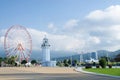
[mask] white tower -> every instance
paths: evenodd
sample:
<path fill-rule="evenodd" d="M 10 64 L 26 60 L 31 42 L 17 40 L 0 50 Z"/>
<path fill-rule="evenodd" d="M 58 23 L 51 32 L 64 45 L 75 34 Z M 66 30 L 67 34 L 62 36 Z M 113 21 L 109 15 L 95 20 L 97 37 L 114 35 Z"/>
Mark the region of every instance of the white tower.
<path fill-rule="evenodd" d="M 48 43 L 48 39 L 45 37 L 43 40 L 43 42 L 41 46 L 42 50 L 42 62 L 46 62 L 50 61 L 50 51 L 49 47 L 50 49 L 50 44 Z"/>
<path fill-rule="evenodd" d="M 41 46 L 42 50 L 42 66 L 51 67 L 55 67 L 56 65 L 56 61 L 51 61 L 50 58 L 50 45 L 47 38 L 45 37 L 43 40 L 43 42 Z"/>

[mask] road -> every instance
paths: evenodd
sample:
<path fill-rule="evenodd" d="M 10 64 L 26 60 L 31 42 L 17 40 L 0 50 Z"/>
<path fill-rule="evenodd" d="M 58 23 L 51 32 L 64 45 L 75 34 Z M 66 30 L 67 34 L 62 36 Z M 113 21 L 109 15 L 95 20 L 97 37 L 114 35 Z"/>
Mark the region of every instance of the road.
<path fill-rule="evenodd" d="M 120 78 L 115 78 L 111 77 L 101 76 L 91 74 L 87 74 L 80 72 L 81 73 L 71 74 L 45 74 L 41 73 L 43 74 L 39 73 L 24 73 L 10 74 L 0 74 L 0 80 L 120 80 Z"/>

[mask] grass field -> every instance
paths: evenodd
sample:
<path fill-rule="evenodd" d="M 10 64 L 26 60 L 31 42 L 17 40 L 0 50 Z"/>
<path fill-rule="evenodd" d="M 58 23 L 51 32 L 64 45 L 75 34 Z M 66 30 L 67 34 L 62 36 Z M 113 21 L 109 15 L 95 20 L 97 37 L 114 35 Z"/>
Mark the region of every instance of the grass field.
<path fill-rule="evenodd" d="M 120 76 L 120 68 L 114 68 L 108 69 L 110 68 L 103 69 L 99 68 L 101 69 L 91 68 L 93 69 L 83 69 L 83 70 L 91 72 L 99 73 L 111 75 Z"/>

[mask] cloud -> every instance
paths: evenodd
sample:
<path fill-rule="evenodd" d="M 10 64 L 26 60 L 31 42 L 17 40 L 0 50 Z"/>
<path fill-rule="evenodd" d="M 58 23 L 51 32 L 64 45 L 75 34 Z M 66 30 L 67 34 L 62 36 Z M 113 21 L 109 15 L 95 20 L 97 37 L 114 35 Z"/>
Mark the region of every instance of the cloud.
<path fill-rule="evenodd" d="M 104 49 L 113 51 L 114 50 L 120 49 L 120 45 L 119 47 L 120 41 L 120 14 L 119 16 L 120 12 L 120 5 L 114 5 L 102 10 L 98 10 L 92 11 L 86 16 L 85 15 L 85 20 L 84 22 L 86 23 L 80 23 L 85 27 L 81 29 L 84 29 L 89 36 L 88 37 L 93 37 L 93 38 L 88 38 L 90 39 L 92 40 L 93 39 L 93 41 L 95 40 L 96 44 L 96 45 L 90 41 L 91 43 L 87 45 L 91 45 L 91 48 L 88 48 L 92 50 L 93 48 L 93 50 L 98 49 Z M 98 38 L 94 38 L 95 35 L 95 37 L 96 37 Z"/>
<path fill-rule="evenodd" d="M 74 19 L 70 19 L 72 20 L 67 21 L 64 26 L 65 29 L 70 29 L 75 27 L 78 26 L 78 20 Z"/>
<path fill-rule="evenodd" d="M 32 40 L 32 44 L 33 50 L 41 50 L 41 46 L 40 46 L 42 42 L 43 37 L 46 35 L 47 35 L 47 33 L 43 31 L 39 31 L 35 29 L 29 28 L 27 29 L 31 36 Z"/>
<path fill-rule="evenodd" d="M 54 28 L 54 24 L 53 23 L 49 23 L 48 26 L 49 29 L 53 29 Z"/>
<path fill-rule="evenodd" d="M 82 48 L 85 44 L 83 40 L 82 39 L 78 39 L 70 36 L 64 35 L 50 35 L 52 34 L 48 35 L 48 36 L 50 40 L 50 42 L 52 46 L 52 50 L 61 51 L 71 51 L 72 52 L 73 51 L 74 52 L 78 49 Z"/>
<path fill-rule="evenodd" d="M 3 48 L 4 42 L 4 36 L 1 36 L 0 39 L 0 48 Z"/>
<path fill-rule="evenodd" d="M 90 37 L 89 41 L 93 43 L 98 44 L 100 43 L 100 39 L 97 37 L 93 37 L 95 36 L 91 37 Z"/>
<path fill-rule="evenodd" d="M 76 38 L 70 36 L 64 35 L 51 34 L 43 31 L 39 31 L 34 29 L 28 29 L 28 30 L 33 38 L 33 49 L 36 50 L 34 49 L 39 50 L 41 50 L 41 47 L 40 47 L 42 43 L 42 41 L 45 36 L 46 35 L 49 40 L 51 46 L 51 50 L 56 51 L 75 51 L 75 50 L 80 48 L 80 44 L 82 48 L 83 44 L 84 46 L 84 41 L 82 40 L 80 40 Z"/>
<path fill-rule="evenodd" d="M 71 19 L 66 22 L 63 26 L 63 31 L 65 32 L 62 32 L 62 29 L 58 29 L 63 33 L 61 34 L 57 33 L 57 34 L 46 33 L 50 41 L 51 47 L 52 50 L 61 51 L 65 51 L 63 50 L 70 51 L 78 51 L 76 50 L 83 51 L 93 51 L 105 49 L 103 50 L 109 50 L 113 51 L 119 49 L 120 49 L 119 42 L 120 44 L 120 25 L 118 20 L 120 20 L 120 15 L 117 14 L 120 14 L 120 5 L 114 5 L 116 6 L 111 6 L 107 8 L 102 10 L 98 10 L 92 11 L 86 16 L 85 17 L 85 21 L 81 22 L 79 20 L 75 19 Z M 51 23 L 47 26 L 51 29 L 54 29 L 55 27 L 56 26 L 52 23 Z"/>
<path fill-rule="evenodd" d="M 1 50 L 2 49 L 4 48 L 4 37 L 6 30 L 7 29 L 4 29 L 0 30 L 0 52 Z"/>
<path fill-rule="evenodd" d="M 30 34 L 32 38 L 32 46 L 34 51 L 40 51 L 41 50 L 41 46 L 43 39 L 45 36 L 46 35 L 49 40 L 51 46 L 51 50 L 54 51 L 68 51 L 75 52 L 76 49 L 82 48 L 83 45 L 84 47 L 84 41 L 70 36 L 64 35 L 60 35 L 48 33 L 43 31 L 39 31 L 35 29 L 29 28 L 27 28 L 27 29 Z M 4 46 L 4 38 L 2 35 L 0 38 L 0 43 L 2 43 L 0 46 Z"/>
<path fill-rule="evenodd" d="M 48 27 L 48 29 L 52 31 L 54 33 L 56 33 L 58 29 L 56 28 L 58 27 L 54 27 L 56 26 L 52 23 L 49 23 L 47 27 Z"/>
<path fill-rule="evenodd" d="M 109 21 L 113 23 L 119 23 L 120 21 L 120 5 L 115 5 L 111 6 L 105 9 L 101 10 L 96 10 L 89 13 L 86 17 L 87 19 L 92 20 L 96 22 L 97 21 Z"/>
<path fill-rule="evenodd" d="M 41 50 L 41 47 L 42 41 L 45 35 L 47 36 L 51 45 L 51 50 L 56 51 L 72 51 L 70 52 L 90 51 L 103 50 L 101 49 L 107 50 L 111 50 L 111 51 L 115 50 L 120 49 L 120 14 L 120 5 L 114 5 L 102 10 L 98 10 L 92 11 L 86 15 L 84 20 L 82 21 L 75 19 L 71 19 L 69 20 L 64 24 L 60 27 L 59 27 L 52 22 L 52 23 L 50 22 L 47 27 L 51 31 L 39 31 L 35 29 L 30 28 L 26 29 L 29 31 L 32 38 L 33 44 L 33 50 Z M 1 33 L 4 34 L 5 30 L 0 30 Z M 0 39 L 3 40 L 3 35 L 0 35 Z M 3 43 L 3 41 L 0 42 Z"/>

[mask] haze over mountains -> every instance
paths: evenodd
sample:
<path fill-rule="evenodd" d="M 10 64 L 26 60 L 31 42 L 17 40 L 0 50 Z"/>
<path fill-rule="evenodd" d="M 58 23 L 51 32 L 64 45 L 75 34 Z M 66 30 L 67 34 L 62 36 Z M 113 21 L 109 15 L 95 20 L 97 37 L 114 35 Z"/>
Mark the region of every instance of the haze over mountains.
<path fill-rule="evenodd" d="M 79 54 L 81 53 L 71 52 L 63 51 L 65 52 L 61 51 L 56 52 L 58 51 L 51 51 L 51 59 L 59 58 L 63 58 L 64 59 L 66 57 L 74 56 L 78 55 L 76 58 L 76 60 L 78 56 L 79 58 Z M 107 55 L 108 53 L 108 57 L 113 58 L 118 54 L 120 54 L 120 50 L 114 51 L 113 52 L 105 50 L 99 50 L 95 52 L 99 53 L 98 54 L 98 56 L 99 58 Z M 34 59 L 41 60 L 42 52 L 40 51 L 32 51 L 31 58 L 32 59 Z M 0 51 L 0 57 L 5 57 L 6 56 L 4 51 Z M 86 52 L 88 53 L 83 53 L 85 54 L 92 53 L 90 52 Z M 87 55 L 84 57 L 89 57 Z"/>

